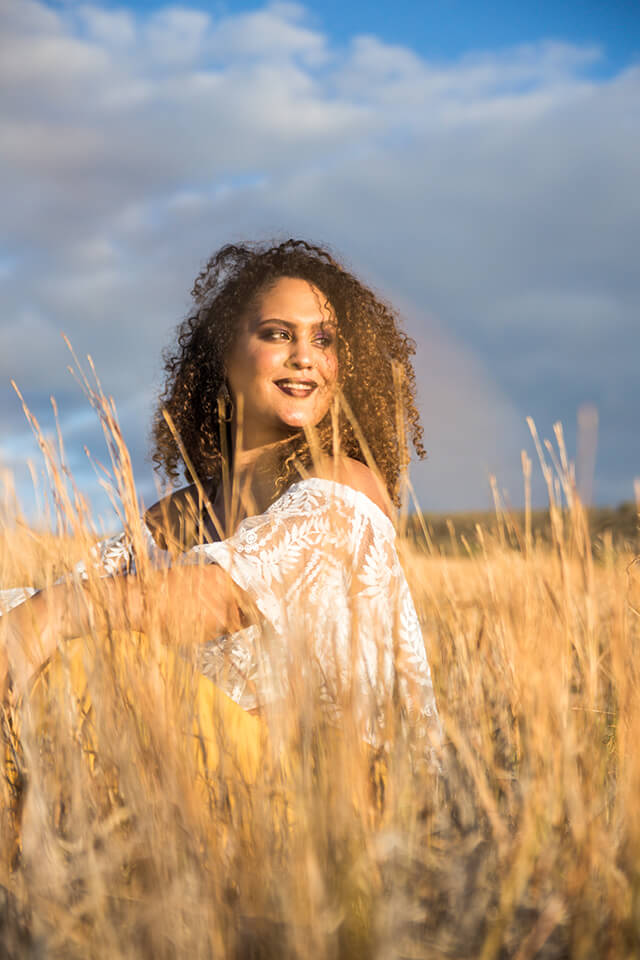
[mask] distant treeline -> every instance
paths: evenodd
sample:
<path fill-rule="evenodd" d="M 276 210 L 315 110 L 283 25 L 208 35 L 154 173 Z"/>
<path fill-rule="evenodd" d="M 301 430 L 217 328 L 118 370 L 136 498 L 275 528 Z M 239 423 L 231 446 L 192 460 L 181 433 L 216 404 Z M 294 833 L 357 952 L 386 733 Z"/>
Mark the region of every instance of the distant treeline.
<path fill-rule="evenodd" d="M 525 511 L 511 510 L 498 514 L 494 511 L 441 514 L 437 513 L 422 513 L 422 521 L 418 514 L 409 515 L 407 522 L 407 533 L 419 545 L 427 547 L 431 544 L 435 552 L 451 555 L 456 553 L 475 552 L 481 547 L 477 531 L 478 525 L 482 530 L 486 540 L 506 543 L 517 549 L 522 547 L 525 541 Z M 640 553 L 640 522 L 636 505 L 631 502 L 625 502 L 616 507 L 592 507 L 587 510 L 589 529 L 594 554 L 604 553 L 610 548 Z M 533 543 L 552 544 L 552 534 L 550 513 L 548 509 L 531 511 L 531 537 Z M 571 521 L 567 510 L 561 515 L 568 532 Z"/>

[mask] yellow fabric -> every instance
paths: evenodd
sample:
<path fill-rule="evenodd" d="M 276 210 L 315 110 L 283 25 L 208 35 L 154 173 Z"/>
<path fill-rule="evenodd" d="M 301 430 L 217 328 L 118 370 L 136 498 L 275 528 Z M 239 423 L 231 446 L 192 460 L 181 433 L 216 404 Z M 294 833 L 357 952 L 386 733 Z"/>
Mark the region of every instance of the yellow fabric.
<path fill-rule="evenodd" d="M 207 780 L 213 775 L 220 775 L 220 766 L 225 764 L 246 783 L 251 783 L 265 758 L 266 727 L 260 718 L 243 710 L 210 680 L 189 668 L 183 659 L 171 649 L 164 647 L 155 651 L 148 669 L 178 696 L 188 696 L 190 709 L 182 712 L 191 717 L 191 728 L 183 730 L 186 746 L 192 751 L 199 779 Z M 30 712 L 35 728 L 46 734 L 46 720 L 52 701 L 67 706 L 76 716 L 68 718 L 72 729 L 82 732 L 82 741 L 85 754 L 90 763 L 96 748 L 93 724 L 92 706 L 86 664 L 91 652 L 83 637 L 71 641 L 44 666 L 32 683 L 27 703 L 13 713 L 8 745 L 5 760 L 6 773 L 13 786 L 21 780 L 20 737 L 17 718 L 25 707 Z M 119 643 L 128 642 L 135 648 L 145 643 L 145 638 L 138 634 L 118 637 Z M 128 692 L 132 702 L 137 695 L 133 687 Z"/>
<path fill-rule="evenodd" d="M 173 734 L 173 742 L 166 751 L 169 758 L 184 748 L 192 752 L 187 758 L 196 780 L 196 796 L 208 811 L 213 797 L 222 798 L 234 808 L 241 791 L 246 800 L 249 787 L 272 770 L 276 787 L 269 794 L 274 822 L 292 823 L 294 805 L 289 794 L 301 775 L 300 758 L 273 750 L 266 723 L 258 716 L 247 713 L 206 677 L 190 668 L 181 656 L 167 647 L 159 647 L 150 656 L 146 637 L 134 634 L 117 637 L 117 651 L 127 650 L 108 662 L 105 651 L 96 656 L 94 646 L 83 637 L 71 642 L 48 663 L 33 682 L 27 701 L 13 712 L 14 724 L 5 740 L 5 768 L 16 841 L 20 845 L 20 826 L 26 773 L 18 726 L 27 723 L 44 749 L 57 749 L 55 741 L 48 743 L 51 718 L 56 726 L 62 713 L 63 742 L 78 745 L 80 753 L 59 756 L 51 752 L 51 762 L 64 770 L 66 764 L 77 762 L 79 756 L 93 775 L 97 759 L 103 760 L 105 743 L 110 754 L 108 738 L 113 737 L 120 707 L 117 697 L 108 698 L 114 711 L 101 728 L 109 703 L 95 714 L 89 690 L 99 695 L 101 684 L 120 684 L 118 695 L 127 702 L 127 730 L 134 729 L 137 741 L 133 747 L 143 790 L 147 773 L 144 768 L 145 738 L 156 747 L 148 752 L 152 759 L 163 746 L 164 733 Z M 384 794 L 386 772 L 380 763 L 372 765 L 369 802 L 378 807 Z M 100 779 L 112 801 L 121 788 L 117 766 L 110 772 L 100 763 Z M 335 786 L 342 796 L 350 787 L 348 779 Z M 158 699 L 145 699 L 147 687 L 155 691 Z M 177 716 L 186 725 L 180 730 L 171 724 Z M 104 678 L 91 672 L 105 667 Z M 127 672 L 132 664 L 139 674 Z M 340 732 L 335 730 L 336 743 L 340 741 Z"/>

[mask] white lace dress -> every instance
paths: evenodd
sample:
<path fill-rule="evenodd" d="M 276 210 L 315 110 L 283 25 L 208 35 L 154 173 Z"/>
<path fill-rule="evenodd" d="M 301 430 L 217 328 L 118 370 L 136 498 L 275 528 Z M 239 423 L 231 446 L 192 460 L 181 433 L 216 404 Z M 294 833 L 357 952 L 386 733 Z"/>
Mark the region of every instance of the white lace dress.
<path fill-rule="evenodd" d="M 389 518 L 365 495 L 347 486 L 315 477 L 294 484 L 262 514 L 244 520 L 229 539 L 192 548 L 180 557 L 180 563 L 212 562 L 221 566 L 252 599 L 263 617 L 263 623 L 211 641 L 199 653 L 199 667 L 244 709 L 253 709 L 287 696 L 292 690 L 303 697 L 317 695 L 339 722 L 347 705 L 367 740 L 378 740 L 379 727 L 393 704 L 407 717 L 423 718 L 436 734 L 440 728 L 421 628 L 394 544 L 396 534 Z M 135 560 L 125 534 L 98 543 L 95 556 L 106 574 L 135 571 Z M 156 566 L 168 566 L 169 555 L 156 546 L 150 532 L 146 531 L 150 559 Z"/>

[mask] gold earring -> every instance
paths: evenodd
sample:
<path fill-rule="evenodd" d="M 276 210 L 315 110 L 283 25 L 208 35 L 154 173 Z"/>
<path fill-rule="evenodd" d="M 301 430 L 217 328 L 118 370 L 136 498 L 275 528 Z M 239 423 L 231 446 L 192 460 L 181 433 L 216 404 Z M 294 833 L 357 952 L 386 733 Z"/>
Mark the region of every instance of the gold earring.
<path fill-rule="evenodd" d="M 224 380 L 217 394 L 217 406 L 219 422 L 230 423 L 232 420 L 234 412 L 234 404 L 226 382 Z"/>

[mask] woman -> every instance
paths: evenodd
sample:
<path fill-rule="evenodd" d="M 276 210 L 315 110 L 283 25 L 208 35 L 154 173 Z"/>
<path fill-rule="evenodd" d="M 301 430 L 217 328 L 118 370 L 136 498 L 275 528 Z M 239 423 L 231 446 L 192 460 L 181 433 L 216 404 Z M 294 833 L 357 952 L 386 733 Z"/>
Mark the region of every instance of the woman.
<path fill-rule="evenodd" d="M 41 593 L 9 614 L 8 660 L 15 685 L 24 687 L 39 664 L 54 651 L 60 637 L 87 633 L 100 609 L 109 611 L 110 625 L 137 631 L 165 630 L 178 611 L 200 653 L 201 668 L 241 709 L 261 714 L 290 695 L 319 697 L 332 721 L 354 723 L 361 738 L 380 743 L 397 708 L 437 728 L 435 704 L 420 628 L 394 545 L 392 504 L 398 502 L 400 477 L 409 459 L 407 432 L 419 455 L 423 455 L 411 357 L 415 346 L 399 329 L 394 312 L 321 248 L 293 239 L 277 246 L 229 245 L 214 254 L 193 287 L 194 309 L 178 330 L 177 349 L 166 356 L 166 384 L 153 425 L 154 463 L 173 482 L 182 470 L 193 483 L 147 510 L 140 534 L 125 533 L 98 546 L 98 562 L 105 574 L 99 602 L 66 583 Z M 145 607 L 145 597 L 153 596 L 153 611 Z"/>

